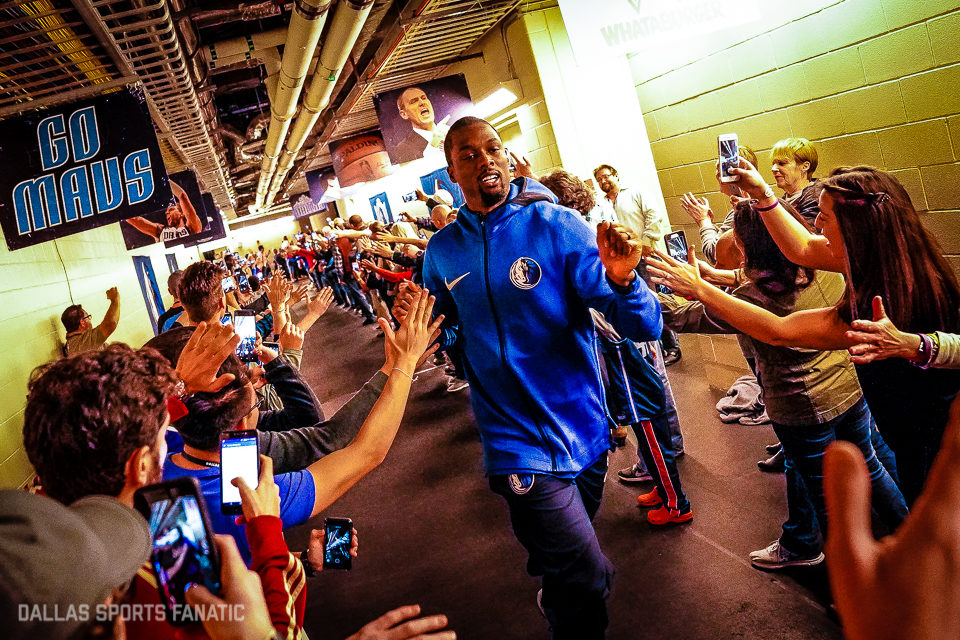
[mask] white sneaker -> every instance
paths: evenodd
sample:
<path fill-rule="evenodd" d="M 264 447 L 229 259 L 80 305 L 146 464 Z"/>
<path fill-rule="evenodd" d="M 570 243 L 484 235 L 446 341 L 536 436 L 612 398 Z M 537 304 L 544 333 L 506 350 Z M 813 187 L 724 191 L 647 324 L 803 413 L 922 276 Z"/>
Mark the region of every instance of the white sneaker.
<path fill-rule="evenodd" d="M 752 565 L 760 569 L 775 570 L 795 566 L 816 566 L 823 562 L 826 556 L 821 552 L 815 556 L 804 556 L 792 553 L 780 545 L 779 540 L 775 540 L 764 549 L 752 552 L 749 557 Z"/>
<path fill-rule="evenodd" d="M 447 380 L 447 392 L 455 392 L 463 389 L 469 386 L 469 384 L 466 380 L 462 380 L 448 375 Z"/>

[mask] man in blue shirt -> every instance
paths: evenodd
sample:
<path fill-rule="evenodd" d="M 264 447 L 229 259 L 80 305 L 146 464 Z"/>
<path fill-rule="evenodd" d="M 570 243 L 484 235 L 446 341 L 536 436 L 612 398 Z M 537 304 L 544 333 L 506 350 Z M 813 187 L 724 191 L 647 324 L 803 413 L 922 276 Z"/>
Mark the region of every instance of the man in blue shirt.
<path fill-rule="evenodd" d="M 508 156 L 496 131 L 486 121 L 469 117 L 455 122 L 444 144 L 450 177 L 462 188 L 466 202 L 455 223 L 437 231 L 428 245 L 424 265 L 424 285 L 437 295 L 437 312 L 445 315 L 444 346 L 456 340 L 462 351 L 491 488 L 507 500 L 515 535 L 529 553 L 528 572 L 543 576 L 541 605 L 556 638 L 603 638 L 607 622 L 606 605 L 613 569 L 600 548 L 591 521 L 600 505 L 610 440 L 590 307 L 602 312 L 624 337 L 639 341 L 657 340 L 662 328 L 658 301 L 634 272 L 641 256 L 640 241 L 620 226 L 600 223 L 595 236 L 574 211 L 558 205 L 552 193 L 533 179 L 519 178 L 511 183 Z"/>

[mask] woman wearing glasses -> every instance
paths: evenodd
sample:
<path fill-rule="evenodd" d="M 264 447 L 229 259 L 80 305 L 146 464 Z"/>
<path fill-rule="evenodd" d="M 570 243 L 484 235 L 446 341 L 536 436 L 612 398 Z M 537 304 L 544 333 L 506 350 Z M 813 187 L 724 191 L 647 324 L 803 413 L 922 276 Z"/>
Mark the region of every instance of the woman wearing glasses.
<path fill-rule="evenodd" d="M 715 314 L 744 333 L 768 344 L 828 350 L 847 349 L 859 341 L 850 323 L 859 318 L 873 318 L 873 299 L 878 296 L 887 304 L 893 324 L 909 332 L 960 332 L 960 287 L 935 240 L 927 234 L 905 189 L 891 174 L 869 167 L 839 168 L 823 181 L 817 225 L 824 235 L 813 235 L 787 212 L 754 167 L 741 159 L 741 167 L 730 172 L 739 175 L 738 185 L 753 198 L 769 232 L 788 260 L 805 267 L 842 273 L 847 281 L 843 298 L 832 307 L 800 311 L 781 317 L 729 295 L 702 280 L 691 253 L 691 264 L 682 264 L 666 256 L 649 267 L 660 283 L 703 302 Z M 923 368 L 929 358 L 928 343 L 923 340 L 912 358 L 899 357 L 856 365 L 865 399 L 886 442 L 894 452 L 902 490 L 909 505 L 918 496 L 940 444 L 951 401 L 960 387 L 960 372 Z"/>

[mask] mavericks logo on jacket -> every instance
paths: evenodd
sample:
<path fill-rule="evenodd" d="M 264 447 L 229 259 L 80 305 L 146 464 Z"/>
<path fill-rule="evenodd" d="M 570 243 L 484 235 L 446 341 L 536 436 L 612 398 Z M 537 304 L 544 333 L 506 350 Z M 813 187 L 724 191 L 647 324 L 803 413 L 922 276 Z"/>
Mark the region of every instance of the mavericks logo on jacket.
<path fill-rule="evenodd" d="M 541 281 L 542 271 L 540 265 L 533 258 L 523 257 L 519 257 L 511 266 L 509 274 L 512 283 L 518 288 L 522 290 L 526 290 L 534 288 Z"/>

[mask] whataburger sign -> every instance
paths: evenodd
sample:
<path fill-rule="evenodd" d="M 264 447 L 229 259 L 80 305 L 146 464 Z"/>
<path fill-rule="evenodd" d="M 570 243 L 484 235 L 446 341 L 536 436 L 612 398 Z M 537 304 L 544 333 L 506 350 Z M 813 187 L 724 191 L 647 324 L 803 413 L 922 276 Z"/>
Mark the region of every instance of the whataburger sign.
<path fill-rule="evenodd" d="M 123 90 L 51 109 L 32 112 L 0 122 L 0 223 L 8 248 L 15 250 L 165 208 L 172 197 L 153 126 L 141 90 Z"/>
<path fill-rule="evenodd" d="M 664 46 L 680 46 L 692 37 L 749 22 L 754 16 L 758 4 L 756 0 L 605 0 L 599 3 L 580 0 L 559 0 L 560 9 L 573 46 L 576 52 L 586 58 L 583 62 L 608 55 L 625 55 Z"/>

